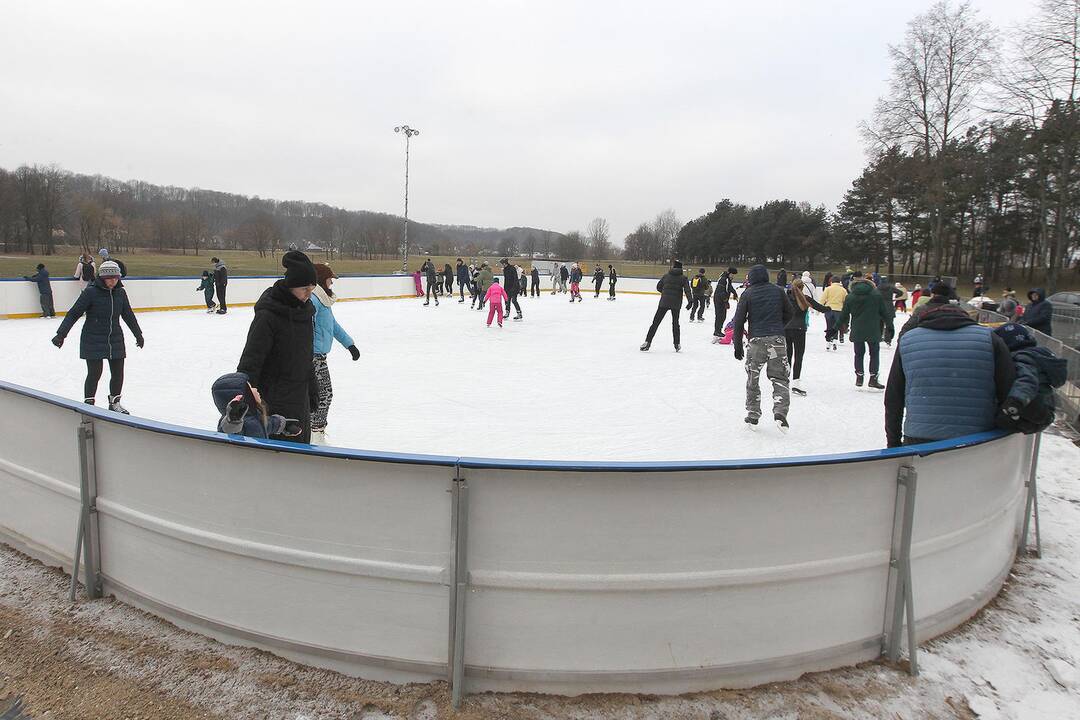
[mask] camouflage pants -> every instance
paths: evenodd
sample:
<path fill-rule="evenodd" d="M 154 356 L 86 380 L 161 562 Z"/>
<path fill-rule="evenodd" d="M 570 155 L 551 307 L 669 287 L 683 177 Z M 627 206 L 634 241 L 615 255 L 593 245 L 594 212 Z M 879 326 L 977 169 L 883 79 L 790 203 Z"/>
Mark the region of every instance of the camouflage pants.
<path fill-rule="evenodd" d="M 787 417 L 790 403 L 789 386 L 789 367 L 786 351 L 786 341 L 784 336 L 769 336 L 750 339 L 746 354 L 747 383 L 746 388 L 746 408 L 748 416 L 758 419 L 761 414 L 759 381 L 762 368 L 765 367 L 767 378 L 771 381 L 773 390 L 773 413 Z"/>

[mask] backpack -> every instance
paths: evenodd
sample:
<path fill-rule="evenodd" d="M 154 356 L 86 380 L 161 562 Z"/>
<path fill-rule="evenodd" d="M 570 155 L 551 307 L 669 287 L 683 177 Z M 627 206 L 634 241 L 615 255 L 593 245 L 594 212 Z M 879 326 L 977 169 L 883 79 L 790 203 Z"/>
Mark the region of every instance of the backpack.
<path fill-rule="evenodd" d="M 92 263 L 84 262 L 80 262 L 81 266 L 81 280 L 88 282 L 94 280 L 94 267 Z"/>

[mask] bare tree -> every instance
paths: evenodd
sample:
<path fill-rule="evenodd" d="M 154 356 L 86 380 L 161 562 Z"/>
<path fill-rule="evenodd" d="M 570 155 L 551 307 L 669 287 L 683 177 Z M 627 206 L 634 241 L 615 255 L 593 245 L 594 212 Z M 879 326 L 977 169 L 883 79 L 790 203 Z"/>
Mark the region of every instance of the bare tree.
<path fill-rule="evenodd" d="M 667 262 L 673 259 L 675 240 L 678 235 L 682 225 L 674 210 L 670 208 L 658 214 L 652 224 L 651 228 L 655 245 L 651 250 L 654 255 L 647 259 Z"/>
<path fill-rule="evenodd" d="M 610 234 L 609 225 L 606 219 L 597 217 L 590 222 L 586 230 L 587 241 L 590 254 L 593 259 L 606 259 L 610 256 L 611 252 Z"/>
<path fill-rule="evenodd" d="M 978 19 L 977 13 L 967 1 L 953 8 L 947 0 L 939 0 L 925 13 L 912 19 L 902 42 L 889 48 L 893 66 L 888 95 L 879 99 L 875 108 L 873 122 L 862 127 L 872 153 L 877 154 L 897 145 L 920 153 L 927 169 L 926 198 L 930 213 L 930 266 L 933 273 L 940 272 L 944 245 L 944 187 L 948 157 L 955 139 L 979 114 L 977 101 L 992 73 L 997 44 L 996 33 L 989 23 Z"/>

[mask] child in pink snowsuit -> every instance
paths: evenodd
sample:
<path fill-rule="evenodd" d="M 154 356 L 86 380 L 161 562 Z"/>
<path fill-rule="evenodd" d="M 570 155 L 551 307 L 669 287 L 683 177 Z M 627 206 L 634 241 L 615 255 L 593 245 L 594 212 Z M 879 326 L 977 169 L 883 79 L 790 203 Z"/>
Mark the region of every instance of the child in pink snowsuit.
<path fill-rule="evenodd" d="M 424 292 L 421 283 L 421 274 L 419 270 L 416 270 L 413 274 L 415 293 L 416 297 L 420 297 L 424 295 Z"/>
<path fill-rule="evenodd" d="M 485 300 L 488 304 L 489 310 L 487 320 L 487 326 L 490 327 L 492 322 L 493 317 L 497 317 L 499 327 L 503 327 L 503 317 L 502 312 L 503 302 L 508 301 L 508 296 L 506 292 L 500 284 L 498 278 L 495 278 L 486 293 Z"/>

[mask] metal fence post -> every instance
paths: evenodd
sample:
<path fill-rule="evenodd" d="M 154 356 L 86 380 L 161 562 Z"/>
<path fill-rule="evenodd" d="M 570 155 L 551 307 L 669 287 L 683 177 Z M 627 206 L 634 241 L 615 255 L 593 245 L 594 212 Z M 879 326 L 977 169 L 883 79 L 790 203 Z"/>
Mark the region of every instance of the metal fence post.
<path fill-rule="evenodd" d="M 451 689 L 452 706 L 456 709 L 460 707 L 464 694 L 464 658 L 466 597 L 468 585 L 467 565 L 468 521 L 468 485 L 457 465 L 451 487 L 451 537 L 450 560 L 448 679 Z"/>
<path fill-rule="evenodd" d="M 80 542 L 83 555 L 84 582 L 87 598 L 92 599 L 100 598 L 102 594 L 98 516 L 96 506 L 97 492 L 96 459 L 93 421 L 84 417 L 77 431 L 80 461 L 80 497 L 81 511 L 80 522 L 81 530 L 77 539 L 77 548 Z"/>
<path fill-rule="evenodd" d="M 1017 549 L 1017 557 L 1021 557 L 1028 549 L 1029 524 L 1033 514 L 1036 545 L 1035 557 L 1041 558 L 1041 538 L 1039 522 L 1037 483 L 1037 475 L 1038 457 L 1040 449 L 1042 432 L 1036 434 L 1034 439 L 1028 479 L 1025 484 L 1027 488 L 1027 494 L 1025 506 L 1025 512 L 1021 534 L 1020 542 Z"/>
<path fill-rule="evenodd" d="M 903 643 L 902 634 L 906 617 L 910 675 L 918 675 L 911 567 L 911 551 L 917 479 L 917 473 L 911 465 L 904 465 L 898 469 L 890 562 L 883 641 L 883 651 L 891 662 L 899 661 Z"/>

